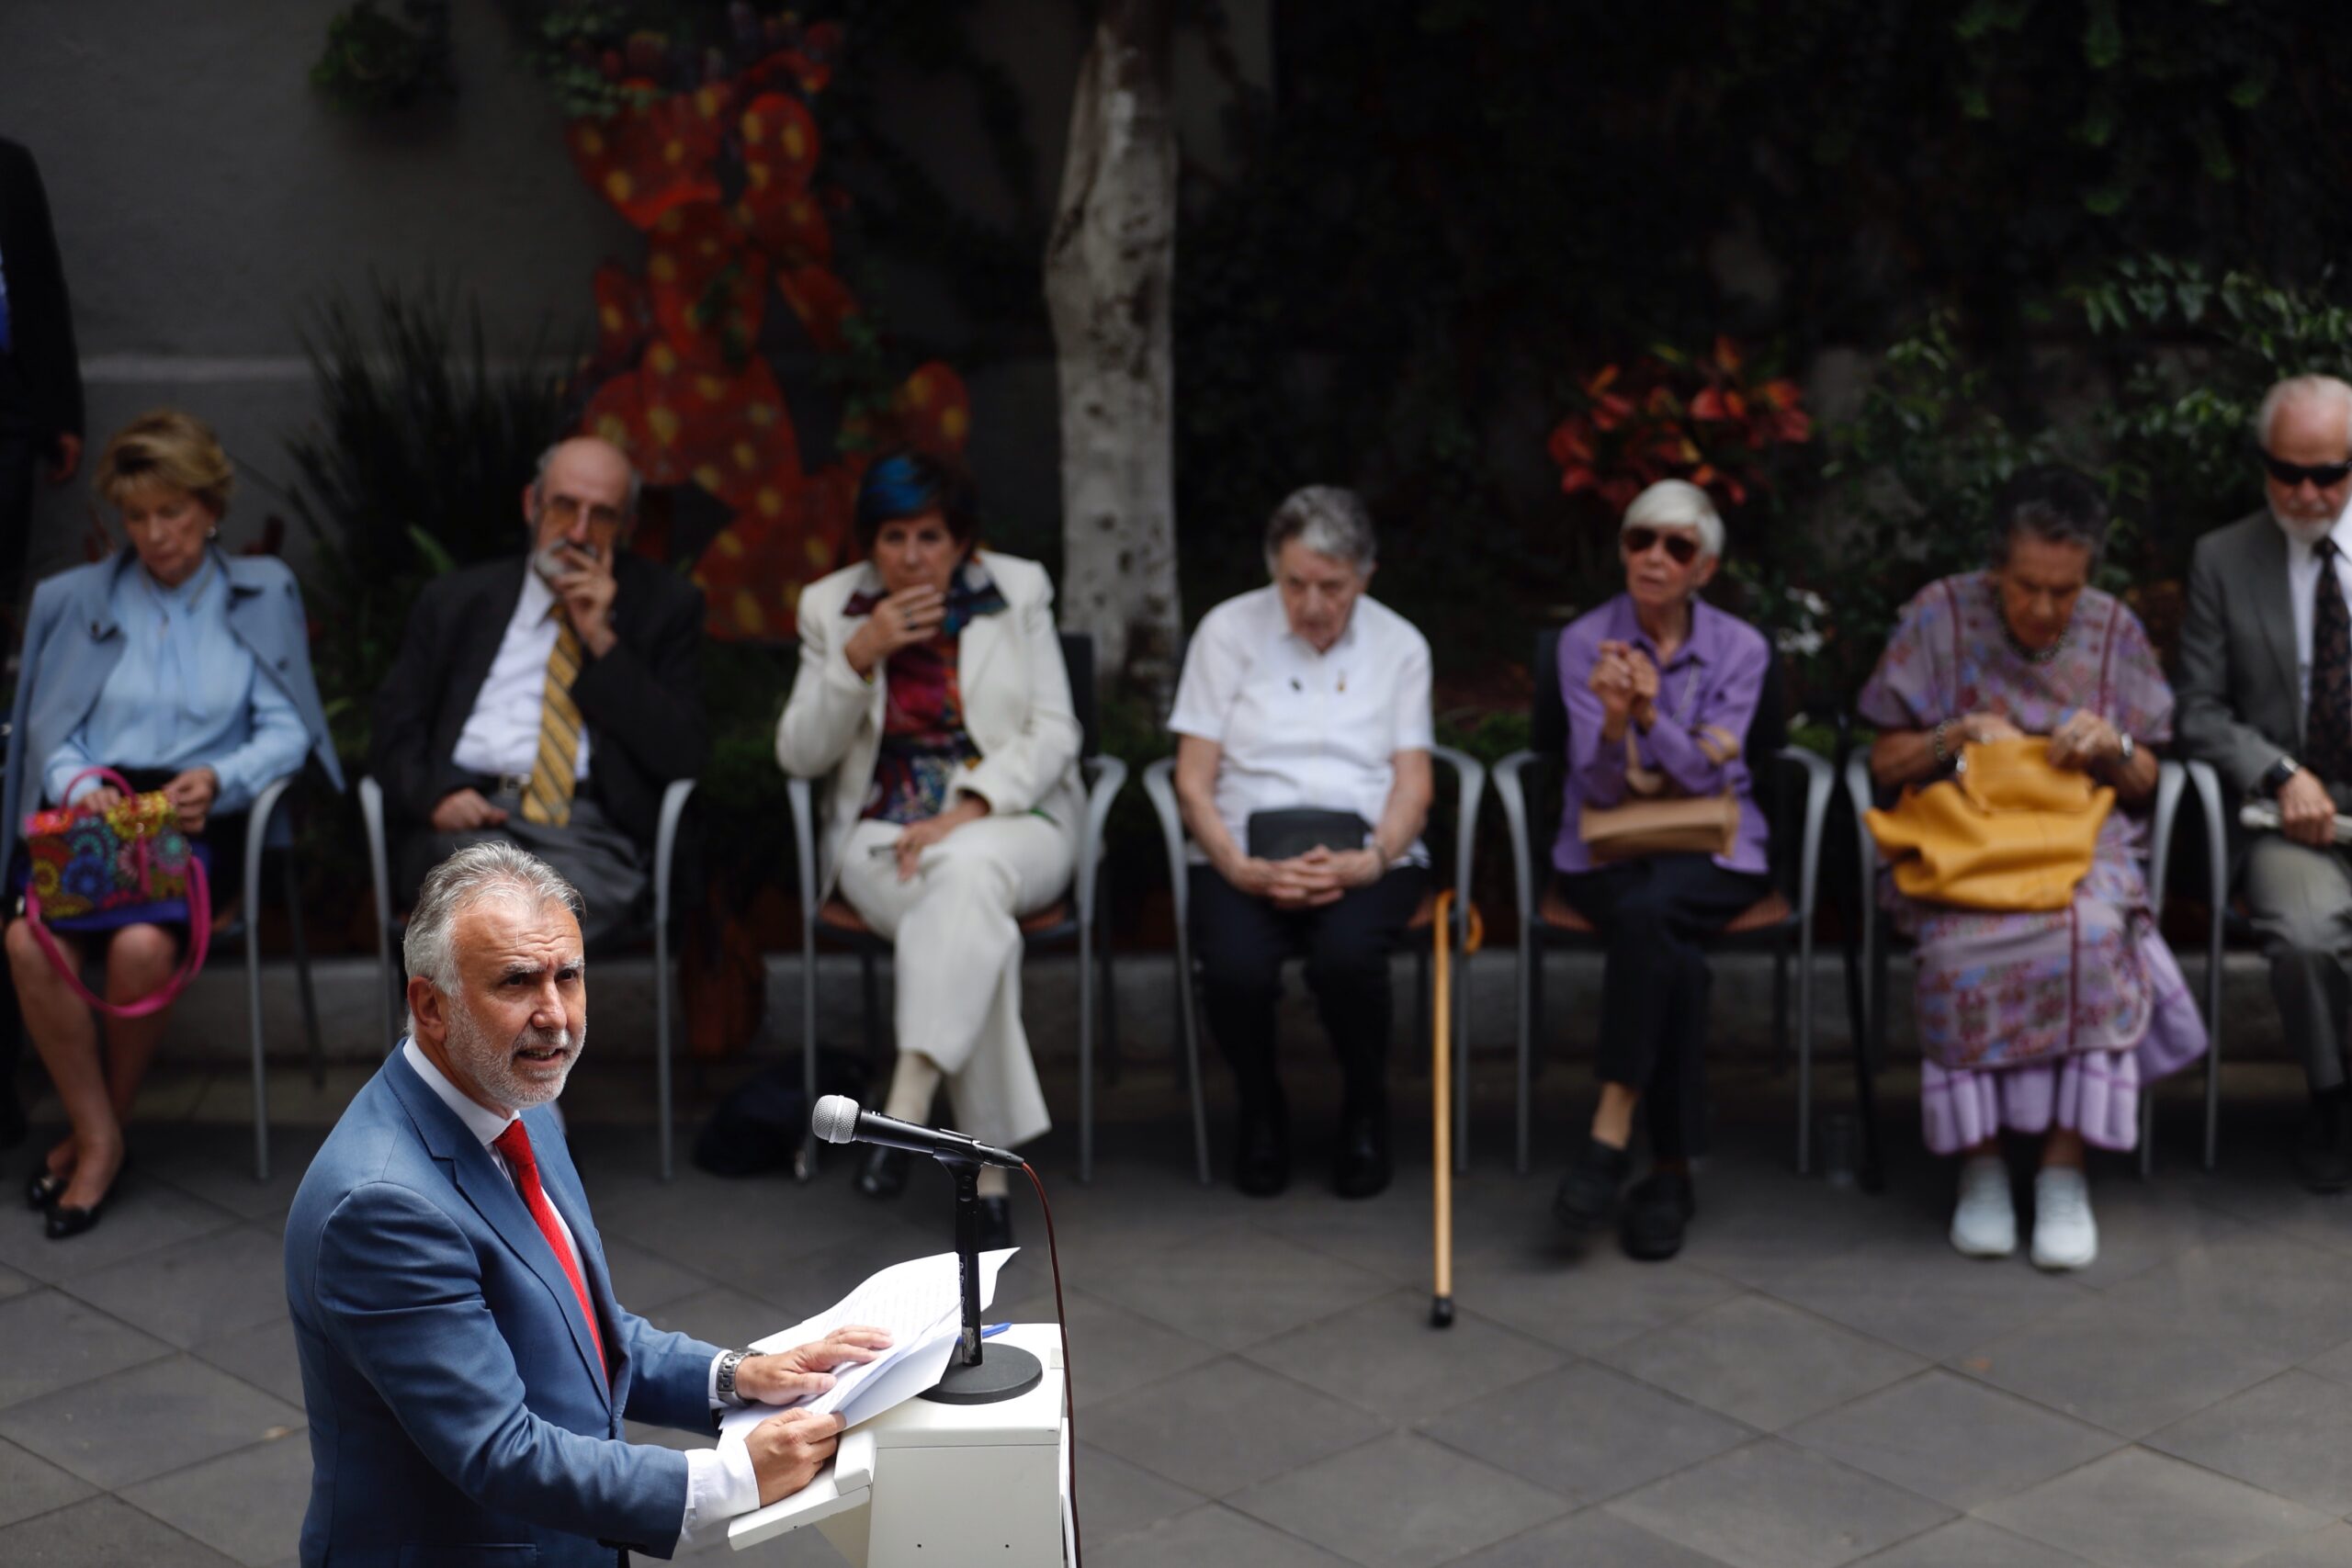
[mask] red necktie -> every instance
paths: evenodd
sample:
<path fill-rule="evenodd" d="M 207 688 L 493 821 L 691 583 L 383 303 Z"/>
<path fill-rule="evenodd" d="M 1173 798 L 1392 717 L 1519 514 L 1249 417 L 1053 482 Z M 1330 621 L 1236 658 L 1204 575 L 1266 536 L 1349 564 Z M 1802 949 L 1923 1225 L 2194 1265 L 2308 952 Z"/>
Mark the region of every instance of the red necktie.
<path fill-rule="evenodd" d="M 521 1195 L 574 1292 L 598 1354 L 599 1364 L 610 1374 L 595 1314 L 574 1252 L 543 1189 L 535 1156 L 525 1123 L 518 1118 L 511 1122 L 492 1145 L 509 1163 Z"/>

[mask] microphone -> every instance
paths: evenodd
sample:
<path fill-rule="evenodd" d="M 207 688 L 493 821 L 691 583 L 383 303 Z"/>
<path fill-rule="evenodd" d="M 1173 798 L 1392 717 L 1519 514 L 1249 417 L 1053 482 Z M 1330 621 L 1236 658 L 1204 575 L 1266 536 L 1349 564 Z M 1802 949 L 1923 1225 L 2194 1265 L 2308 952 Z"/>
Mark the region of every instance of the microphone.
<path fill-rule="evenodd" d="M 989 1145 L 956 1132 L 921 1125 L 861 1109 L 854 1100 L 832 1094 L 820 1099 L 812 1113 L 811 1130 L 819 1140 L 840 1145 L 856 1140 L 925 1155 L 947 1163 L 1021 1168 L 1026 1162 L 1017 1153 Z"/>

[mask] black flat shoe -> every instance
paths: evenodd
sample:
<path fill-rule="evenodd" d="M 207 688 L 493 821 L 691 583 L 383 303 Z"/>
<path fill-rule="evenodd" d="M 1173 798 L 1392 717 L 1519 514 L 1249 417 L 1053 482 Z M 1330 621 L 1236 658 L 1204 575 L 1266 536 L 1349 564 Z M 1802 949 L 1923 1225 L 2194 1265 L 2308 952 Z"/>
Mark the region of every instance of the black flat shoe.
<path fill-rule="evenodd" d="M 95 1229 L 105 1209 L 105 1199 L 85 1209 L 59 1204 L 50 1207 L 45 1216 L 45 1235 L 52 1241 L 71 1238 Z"/>
<path fill-rule="evenodd" d="M 37 1166 L 28 1179 L 25 1191 L 27 1206 L 34 1211 L 45 1211 L 52 1207 L 69 1184 L 71 1179 L 50 1172 L 45 1161 Z"/>
<path fill-rule="evenodd" d="M 1575 1232 L 1597 1227 L 1609 1218 L 1630 1164 L 1626 1150 L 1610 1146 L 1588 1136 L 1584 1146 L 1572 1160 L 1557 1184 L 1552 1210 L 1555 1222 Z"/>
<path fill-rule="evenodd" d="M 1387 1117 L 1379 1113 L 1360 1113 L 1344 1119 L 1333 1177 L 1334 1190 L 1343 1199 L 1359 1200 L 1375 1196 L 1386 1189 L 1392 1178 Z"/>
<path fill-rule="evenodd" d="M 1014 1246 L 1010 1210 L 1010 1200 L 1006 1197 L 983 1197 L 978 1200 L 978 1248 L 982 1251 L 1000 1249 Z"/>
<path fill-rule="evenodd" d="M 2352 1188 L 2352 1094 L 2340 1090 L 2311 1099 L 2301 1139 L 2290 1157 L 2295 1179 L 2309 1190 L 2322 1194 L 2336 1194 Z"/>
<path fill-rule="evenodd" d="M 1254 1111 L 1244 1110 L 1238 1133 L 1234 1181 L 1240 1192 L 1254 1197 L 1272 1197 L 1285 1190 L 1290 1176 L 1285 1119 L 1280 1111 Z"/>
<path fill-rule="evenodd" d="M 1627 1256 L 1642 1261 L 1660 1261 L 1672 1258 L 1680 1250 L 1688 1224 L 1695 1215 L 1695 1194 L 1689 1174 L 1679 1171 L 1656 1171 L 1634 1186 L 1624 1196 L 1621 1223 L 1621 1242 Z"/>
<path fill-rule="evenodd" d="M 855 1183 L 858 1191 L 868 1198 L 887 1199 L 898 1197 L 907 1185 L 912 1156 L 907 1151 L 874 1145 L 866 1152 L 858 1169 Z"/>

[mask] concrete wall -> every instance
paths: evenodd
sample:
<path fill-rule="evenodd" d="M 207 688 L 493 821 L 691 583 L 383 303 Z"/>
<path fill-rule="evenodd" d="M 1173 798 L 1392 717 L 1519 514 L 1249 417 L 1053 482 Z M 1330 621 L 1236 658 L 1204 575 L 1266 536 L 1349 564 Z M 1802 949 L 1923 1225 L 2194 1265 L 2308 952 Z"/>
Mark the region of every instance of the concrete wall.
<path fill-rule="evenodd" d="M 285 441 L 311 417 L 314 398 L 299 336 L 303 314 L 336 290 L 362 293 L 374 276 L 409 286 L 437 277 L 478 296 L 491 327 L 522 336 L 544 319 L 561 343 L 593 331 L 590 271 L 606 254 L 639 261 L 642 243 L 588 191 L 570 164 L 550 96 L 515 64 L 505 24 L 489 0 L 458 0 L 454 8 L 459 94 L 455 102 L 394 117 L 356 117 L 332 107 L 307 82 L 335 0 L 6 0 L 0 33 L 0 131 L 31 146 L 48 180 L 84 355 L 92 448 L 136 412 L 167 402 L 201 413 L 219 427 L 248 484 L 224 531 L 237 543 L 284 505 Z M 1057 534 L 1057 426 L 1049 344 L 1030 340 L 975 373 L 974 464 L 996 510 L 1025 519 L 1023 536 Z M 1061 165 L 1070 86 L 1085 38 L 1067 0 L 990 0 L 970 30 L 1020 85 L 1037 159 L 1029 199 L 1049 215 Z M 879 84 L 884 125 L 960 200 L 998 220 L 1017 208 L 984 144 L 969 85 L 899 71 Z M 948 344 L 988 336 L 919 272 L 887 275 L 879 305 L 918 342 Z M 1215 162 L 1225 88 L 1194 39 L 1179 51 L 1179 84 L 1189 155 Z M 36 573 L 79 561 L 92 508 L 80 484 L 43 497 L 31 551 Z M 1236 51 L 1260 82 L 1269 76 L 1263 3 L 1237 6 Z"/>

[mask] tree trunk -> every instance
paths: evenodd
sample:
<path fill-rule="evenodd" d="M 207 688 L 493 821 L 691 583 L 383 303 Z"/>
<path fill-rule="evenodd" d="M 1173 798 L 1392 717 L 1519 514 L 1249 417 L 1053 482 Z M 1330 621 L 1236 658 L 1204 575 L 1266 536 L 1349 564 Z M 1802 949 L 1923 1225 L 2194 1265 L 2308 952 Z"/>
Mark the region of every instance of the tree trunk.
<path fill-rule="evenodd" d="M 1057 212 L 1045 260 L 1045 284 L 1057 353 L 1065 545 L 1062 624 L 1094 637 L 1098 691 L 1147 694 L 1163 717 L 1171 698 L 1181 624 L 1174 540 L 1171 320 L 1177 152 L 1169 106 L 1171 0 L 1102 0 L 1092 41 L 1080 67 Z"/>

